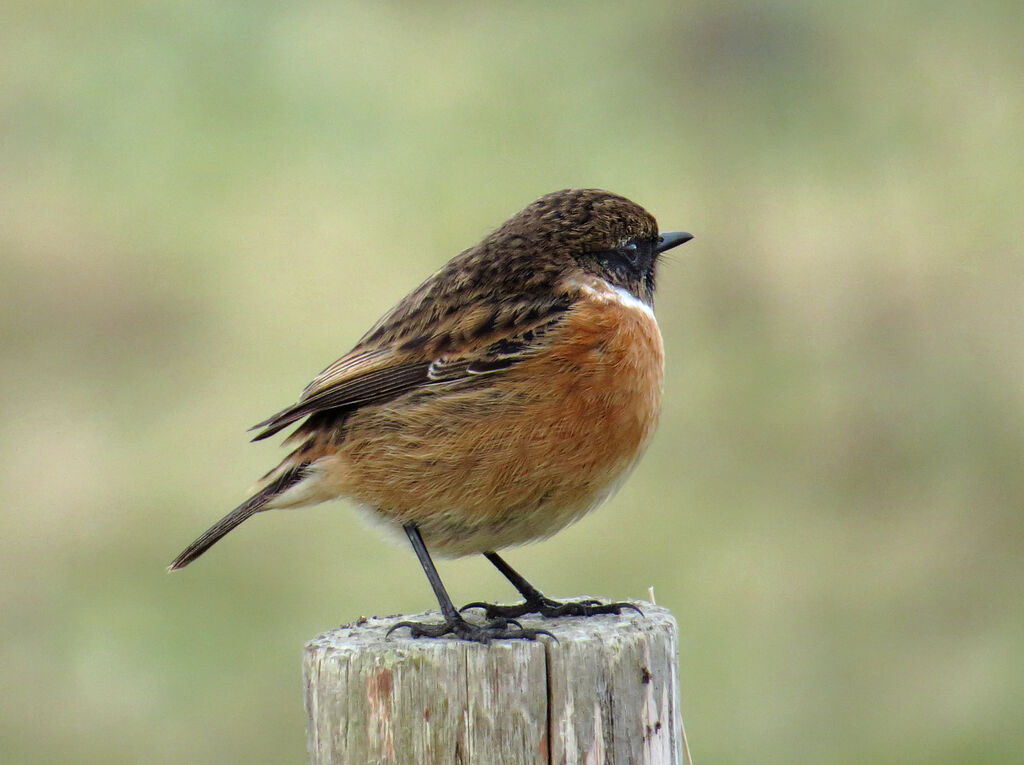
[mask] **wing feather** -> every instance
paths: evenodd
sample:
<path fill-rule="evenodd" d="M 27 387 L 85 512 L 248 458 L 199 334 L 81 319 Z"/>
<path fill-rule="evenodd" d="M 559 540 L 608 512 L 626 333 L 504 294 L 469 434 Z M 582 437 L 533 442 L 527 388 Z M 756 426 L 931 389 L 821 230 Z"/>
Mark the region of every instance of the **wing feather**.
<path fill-rule="evenodd" d="M 471 343 L 460 343 L 463 348 L 444 350 L 445 345 L 430 339 L 424 341 L 421 347 L 437 349 L 426 359 L 390 347 L 369 349 L 359 346 L 323 371 L 307 386 L 298 402 L 251 428 L 259 431 L 252 440 L 262 440 L 311 415 L 328 410 L 350 411 L 366 405 L 391 400 L 411 391 L 429 386 L 448 385 L 504 371 L 541 350 L 547 343 L 546 336 L 563 321 L 569 303 L 547 299 L 541 308 L 523 312 L 530 319 L 506 328 L 504 332 L 493 331 Z M 447 341 L 451 345 L 451 332 Z"/>

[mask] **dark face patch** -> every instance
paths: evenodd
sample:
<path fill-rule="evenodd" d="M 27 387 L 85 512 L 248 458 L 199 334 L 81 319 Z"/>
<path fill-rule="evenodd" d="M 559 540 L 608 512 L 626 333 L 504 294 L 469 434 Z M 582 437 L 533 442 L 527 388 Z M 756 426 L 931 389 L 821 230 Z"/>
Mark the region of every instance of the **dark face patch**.
<path fill-rule="evenodd" d="M 648 305 L 652 305 L 655 282 L 655 268 L 657 257 L 656 240 L 644 239 L 631 239 L 618 247 L 586 253 L 581 259 L 581 263 L 586 271 L 602 278 L 614 286 L 624 289 Z"/>

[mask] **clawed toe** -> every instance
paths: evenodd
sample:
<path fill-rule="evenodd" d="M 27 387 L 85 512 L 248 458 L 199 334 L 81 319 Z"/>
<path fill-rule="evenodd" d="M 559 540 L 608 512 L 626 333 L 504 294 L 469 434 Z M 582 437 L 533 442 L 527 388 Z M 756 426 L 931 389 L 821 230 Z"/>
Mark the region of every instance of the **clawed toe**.
<path fill-rule="evenodd" d="M 448 621 L 434 624 L 418 622 L 404 621 L 395 624 L 387 631 L 387 637 L 400 628 L 409 628 L 411 638 L 439 638 L 451 634 L 459 639 L 486 644 L 494 640 L 514 639 L 525 640 L 537 640 L 540 636 L 555 637 L 548 630 L 524 628 L 516 619 L 502 617 L 491 619 L 483 625 L 474 624 L 458 617 Z"/>
<path fill-rule="evenodd" d="M 620 614 L 623 609 L 631 609 L 642 616 L 642 610 L 631 602 L 618 602 L 603 604 L 596 600 L 586 600 L 574 602 L 560 602 L 546 599 L 540 605 L 538 613 L 549 618 L 567 616 L 581 616 L 586 617 L 609 614 L 616 615 Z"/>
<path fill-rule="evenodd" d="M 601 607 L 614 607 L 616 610 L 610 613 L 620 613 L 622 609 L 630 609 L 636 612 L 638 615 L 643 616 L 643 612 L 640 607 L 630 602 L 619 602 L 617 603 L 609 604 Z"/>
<path fill-rule="evenodd" d="M 542 597 L 537 599 L 529 599 L 517 605 L 501 605 L 482 602 L 473 602 L 463 606 L 460 612 L 477 608 L 484 610 L 486 618 L 490 620 L 501 619 L 514 619 L 527 614 L 538 614 L 543 617 L 550 618 L 569 616 L 591 616 L 609 614 L 620 614 L 623 609 L 631 609 L 642 616 L 643 613 L 639 607 L 629 602 L 620 602 L 604 604 L 594 598 L 580 601 L 561 602 Z"/>

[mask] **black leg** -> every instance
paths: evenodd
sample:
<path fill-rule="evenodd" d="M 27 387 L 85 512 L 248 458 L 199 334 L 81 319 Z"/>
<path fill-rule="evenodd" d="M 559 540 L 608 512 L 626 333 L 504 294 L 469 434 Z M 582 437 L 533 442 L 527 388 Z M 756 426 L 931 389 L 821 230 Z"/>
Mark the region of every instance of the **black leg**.
<path fill-rule="evenodd" d="M 503 617 L 490 618 L 485 625 L 478 625 L 467 622 L 455 608 L 430 557 L 417 526 L 409 523 L 404 529 L 417 556 L 439 603 L 444 621 L 439 624 L 433 624 L 405 621 L 393 625 L 388 631 L 388 635 L 402 627 L 409 628 L 412 637 L 439 637 L 450 634 L 462 639 L 488 644 L 492 639 L 536 639 L 541 635 L 552 636 L 548 631 L 522 628 L 514 619 Z"/>
<path fill-rule="evenodd" d="M 516 618 L 525 614 L 536 613 L 549 618 L 563 616 L 590 616 L 602 614 L 619 614 L 623 608 L 632 609 L 642 614 L 639 608 L 631 603 L 626 602 L 603 604 L 595 600 L 587 600 L 575 602 L 559 602 L 546 597 L 528 582 L 495 552 L 485 552 L 484 556 L 506 577 L 525 599 L 524 603 L 514 606 L 506 606 L 477 602 L 468 604 L 461 609 L 483 608 L 487 619 L 504 618 Z"/>

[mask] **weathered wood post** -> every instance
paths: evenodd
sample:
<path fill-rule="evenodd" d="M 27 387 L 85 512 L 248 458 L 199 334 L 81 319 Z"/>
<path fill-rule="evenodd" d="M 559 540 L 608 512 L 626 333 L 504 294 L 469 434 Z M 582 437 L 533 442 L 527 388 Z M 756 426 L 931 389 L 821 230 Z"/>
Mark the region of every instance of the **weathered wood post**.
<path fill-rule="evenodd" d="M 668 610 L 640 601 L 643 616 L 627 610 L 620 615 L 545 620 L 521 619 L 522 625 L 545 628 L 557 636 L 557 641 L 497 641 L 487 646 L 450 639 L 410 639 L 404 629 L 385 639 L 386 630 L 399 619 L 438 620 L 439 613 L 365 620 L 323 634 L 306 645 L 304 663 L 310 763 L 317 765 L 377 763 L 500 763 L 504 765 L 582 763 L 683 765 L 683 737 L 678 697 L 676 622 Z"/>

